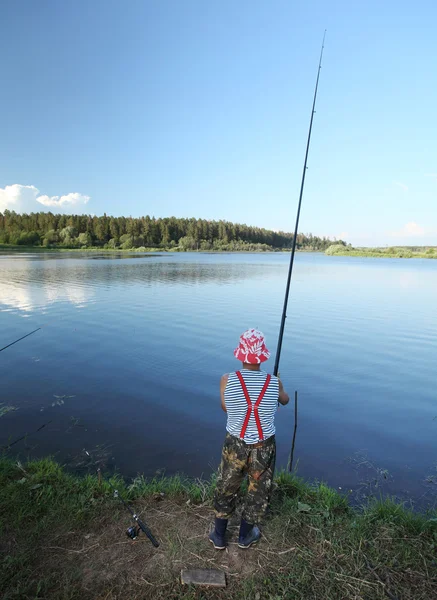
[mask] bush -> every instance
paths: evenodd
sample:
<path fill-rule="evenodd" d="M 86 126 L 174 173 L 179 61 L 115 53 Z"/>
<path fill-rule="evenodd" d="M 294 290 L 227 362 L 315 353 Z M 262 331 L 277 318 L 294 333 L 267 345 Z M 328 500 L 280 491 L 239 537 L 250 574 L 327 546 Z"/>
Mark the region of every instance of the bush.
<path fill-rule="evenodd" d="M 209 241 L 205 240 L 201 240 L 200 246 L 200 250 L 205 251 L 211 250 L 212 248 L 212 243 Z"/>
<path fill-rule="evenodd" d="M 118 247 L 116 239 L 112 238 L 107 242 L 108 243 L 104 246 L 110 249 L 115 249 Z"/>
<path fill-rule="evenodd" d="M 33 231 L 28 233 L 22 232 L 16 242 L 19 245 L 29 246 L 34 245 L 39 245 L 40 243 L 40 237 L 38 233 Z"/>
<path fill-rule="evenodd" d="M 130 234 L 125 234 L 120 237 L 120 247 L 123 249 L 131 249 L 133 246 L 133 238 Z"/>
<path fill-rule="evenodd" d="M 60 239 L 64 242 L 68 239 L 71 240 L 77 236 L 77 232 L 75 228 L 71 226 L 67 226 L 60 231 L 59 234 Z"/>
<path fill-rule="evenodd" d="M 351 252 L 352 248 L 348 246 L 344 246 L 343 244 L 334 244 L 330 246 L 329 246 L 325 252 L 325 254 L 329 255 L 333 255 L 346 252 Z"/>
<path fill-rule="evenodd" d="M 179 239 L 179 248 L 184 251 L 193 250 L 195 250 L 198 246 L 196 241 L 193 237 L 189 236 L 184 236 Z"/>
<path fill-rule="evenodd" d="M 82 246 L 92 246 L 93 241 L 92 238 L 91 234 L 88 232 L 84 232 L 86 233 L 80 233 L 78 237 L 79 244 Z"/>
<path fill-rule="evenodd" d="M 58 233 L 54 230 L 50 230 L 44 235 L 44 239 L 43 243 L 45 247 L 55 244 L 59 242 L 59 237 Z"/>

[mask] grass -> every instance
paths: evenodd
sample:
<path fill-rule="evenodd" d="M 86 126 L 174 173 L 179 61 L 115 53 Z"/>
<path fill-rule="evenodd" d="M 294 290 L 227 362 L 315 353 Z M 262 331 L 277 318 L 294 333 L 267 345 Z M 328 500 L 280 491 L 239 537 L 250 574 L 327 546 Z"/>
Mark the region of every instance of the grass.
<path fill-rule="evenodd" d="M 437 247 L 400 247 L 378 248 L 356 248 L 339 244 L 335 244 L 330 246 L 325 252 L 326 255 L 338 256 L 371 257 L 376 258 L 414 258 L 437 259 Z M 183 252 L 185 251 L 178 247 L 155 248 L 151 247 L 130 248 L 132 249 L 93 247 L 75 248 L 32 246 L 28 246 L 5 244 L 1 243 L 0 249 L 20 252 L 92 252 L 115 253 L 145 253 Z M 225 249 L 203 250 L 187 250 L 187 252 L 216 253 L 255 252 L 255 251 L 241 248 L 239 250 Z M 266 251 L 275 252 L 291 252 L 289 248 L 278 249 L 278 248 L 269 247 Z M 300 248 L 296 252 L 323 252 L 323 250 L 315 250 L 311 248 Z"/>
<path fill-rule="evenodd" d="M 119 253 L 148 253 L 167 252 L 182 253 L 187 252 L 191 253 L 194 252 L 210 254 L 223 253 L 234 253 L 261 252 L 261 250 L 255 250 L 249 247 L 248 248 L 232 249 L 222 248 L 207 250 L 196 249 L 190 250 L 185 250 L 177 246 L 173 247 L 144 247 L 126 249 L 120 248 L 89 247 L 77 248 L 32 246 L 16 245 L 0 243 L 0 250 L 7 250 L 21 252 L 90 252 Z M 262 251 L 265 252 L 291 252 L 291 248 L 275 248 L 270 246 Z M 311 253 L 323 252 L 323 250 L 317 250 L 310 248 L 295 249 L 298 252 L 313 252 Z"/>
<path fill-rule="evenodd" d="M 171 248 L 166 248 L 144 247 L 127 249 L 117 248 L 107 248 L 94 246 L 90 247 L 77 248 L 57 247 L 32 246 L 18 245 L 0 243 L 0 250 L 6 250 L 27 252 L 92 252 L 125 253 L 142 252 L 146 253 L 165 252 L 171 251 Z"/>
<path fill-rule="evenodd" d="M 340 244 L 336 244 L 329 247 L 325 252 L 325 254 L 335 256 L 348 256 L 363 257 L 386 258 L 414 258 L 437 259 L 437 248 L 431 247 L 399 247 L 377 248 L 356 248 L 349 246 L 344 246 Z"/>
<path fill-rule="evenodd" d="M 371 502 L 360 510 L 352 509 L 345 497 L 322 483 L 309 484 L 285 472 L 278 472 L 270 515 L 263 528 L 263 537 L 258 547 L 245 551 L 237 548 L 238 517 L 229 524 L 229 545 L 226 552 L 216 552 L 206 539 L 213 519 L 211 504 L 215 481 L 194 481 L 181 476 L 146 479 L 140 476 L 127 484 L 117 475 L 109 479 L 148 524 L 161 544 L 156 550 L 144 536 L 133 542 L 126 537 L 124 530 L 133 523 L 128 513 L 115 498 L 108 482 L 93 475 L 74 476 L 50 459 L 20 463 L 4 457 L 0 462 L 0 586 L 5 600 L 32 599 L 122 599 L 234 599 L 238 600 L 321 599 L 376 600 L 386 598 L 426 600 L 437 597 L 437 520 L 433 514 L 417 514 L 389 499 Z M 181 586 L 179 577 L 181 568 L 218 568 L 225 571 L 228 584 L 226 590 L 198 589 Z"/>

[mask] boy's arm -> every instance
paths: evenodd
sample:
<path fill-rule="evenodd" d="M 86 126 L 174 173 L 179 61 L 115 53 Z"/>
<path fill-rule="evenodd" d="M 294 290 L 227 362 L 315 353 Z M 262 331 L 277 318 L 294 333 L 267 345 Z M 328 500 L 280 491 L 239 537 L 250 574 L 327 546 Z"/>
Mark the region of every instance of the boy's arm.
<path fill-rule="evenodd" d="M 287 405 L 289 401 L 289 397 L 287 393 L 285 391 L 282 383 L 280 379 L 278 377 L 279 389 L 279 397 L 278 399 L 280 404 L 285 405 Z"/>
<path fill-rule="evenodd" d="M 225 389 L 228 381 L 228 374 L 225 374 L 221 377 L 220 386 L 221 405 L 223 412 L 227 412 L 224 396 Z"/>

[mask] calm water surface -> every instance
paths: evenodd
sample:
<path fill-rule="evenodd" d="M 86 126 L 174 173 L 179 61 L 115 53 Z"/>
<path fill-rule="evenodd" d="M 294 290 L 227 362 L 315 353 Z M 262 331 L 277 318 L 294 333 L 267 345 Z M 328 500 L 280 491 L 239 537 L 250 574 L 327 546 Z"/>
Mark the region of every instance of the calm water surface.
<path fill-rule="evenodd" d="M 40 326 L 42 330 L 0 353 L 0 404 L 17 408 L 0 418 L 0 445 L 51 421 L 44 429 L 13 446 L 13 453 L 24 457 L 51 454 L 73 466 L 77 464 L 83 448 L 106 448 L 108 462 L 126 475 L 183 472 L 193 476 L 208 475 L 218 464 L 226 419 L 219 407 L 219 376 L 239 367 L 232 354 L 240 333 L 251 325 L 264 331 L 273 356 L 267 365 L 272 370 L 280 320 L 289 256 L 284 254 L 179 254 L 148 257 L 83 254 L 0 254 L 0 347 Z M 299 392 L 299 423 L 296 453 L 299 475 L 323 480 L 344 490 L 352 488 L 354 497 L 381 490 L 422 503 L 433 503 L 437 459 L 436 380 L 437 348 L 437 261 L 343 258 L 312 254 L 297 254 L 280 369 L 286 390 Z M 279 466 L 285 466 L 293 432 L 293 407 L 280 408 L 277 420 Z"/>

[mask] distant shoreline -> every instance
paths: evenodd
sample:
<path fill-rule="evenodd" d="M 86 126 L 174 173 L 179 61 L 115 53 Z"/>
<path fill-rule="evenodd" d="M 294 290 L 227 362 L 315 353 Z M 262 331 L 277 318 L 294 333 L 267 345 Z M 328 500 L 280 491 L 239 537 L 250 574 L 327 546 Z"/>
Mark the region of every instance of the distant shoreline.
<path fill-rule="evenodd" d="M 5 250 L 15 252 L 31 252 L 42 253 L 46 252 L 50 253 L 63 252 L 88 252 L 117 253 L 134 253 L 138 254 L 157 253 L 171 253 L 184 254 L 188 253 L 215 254 L 238 253 L 246 254 L 247 253 L 265 254 L 276 253 L 291 253 L 291 248 L 280 249 L 270 248 L 272 249 L 255 250 L 251 249 L 243 250 L 182 250 L 178 248 L 133 248 L 129 249 L 96 247 L 78 248 L 31 246 L 0 244 L 0 252 Z M 296 249 L 296 252 L 303 253 L 323 253 L 323 250 L 305 249 Z"/>
<path fill-rule="evenodd" d="M 326 255 L 331 256 L 336 256 L 376 258 L 414 258 L 437 259 L 437 247 L 403 247 L 373 248 L 355 248 L 351 246 L 344 246 L 340 244 L 336 244 L 329 247 L 325 252 Z"/>
<path fill-rule="evenodd" d="M 154 247 L 148 248 L 143 247 L 126 249 L 120 248 L 87 247 L 81 248 L 49 247 L 0 244 L 0 253 L 7 251 L 14 253 L 76 253 L 81 252 L 115 254 L 165 254 L 169 253 L 184 254 L 200 253 L 205 254 L 243 254 L 254 253 L 258 254 L 285 253 L 291 253 L 291 248 L 280 249 L 276 248 L 265 248 L 258 250 L 251 249 L 227 250 L 183 250 L 177 247 L 173 248 L 158 248 Z M 331 245 L 326 251 L 307 248 L 295 249 L 299 253 L 309 253 L 313 254 L 320 253 L 331 256 L 378 258 L 414 258 L 437 259 L 437 247 L 409 247 L 369 248 L 355 248 L 351 246 L 338 245 Z"/>

